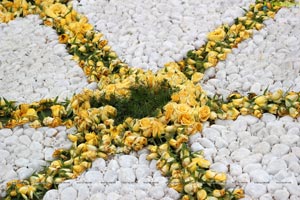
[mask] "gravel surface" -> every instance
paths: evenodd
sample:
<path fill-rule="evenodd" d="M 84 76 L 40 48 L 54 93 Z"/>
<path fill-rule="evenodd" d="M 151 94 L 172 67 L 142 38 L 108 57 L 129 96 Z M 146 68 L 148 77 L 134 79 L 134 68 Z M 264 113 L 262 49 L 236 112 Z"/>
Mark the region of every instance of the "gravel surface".
<path fill-rule="evenodd" d="M 77 10 L 86 14 L 97 29 L 104 33 L 114 50 L 131 65 L 154 70 L 168 61 L 181 59 L 188 50 L 201 46 L 205 41 L 206 34 L 224 22 L 232 22 L 233 18 L 244 14 L 239 6 L 247 7 L 251 1 L 226 0 L 218 1 L 200 1 L 202 2 L 173 0 L 167 3 L 160 1 L 140 1 L 133 4 L 129 0 L 109 1 L 83 0 L 79 3 L 75 2 Z M 271 200 L 300 199 L 300 138 L 300 119 L 293 119 L 289 117 L 277 118 L 270 114 L 264 114 L 261 120 L 250 116 L 240 116 L 236 121 L 224 120 L 217 120 L 215 124 L 206 124 L 203 132 L 191 137 L 190 142 L 193 150 L 204 150 L 207 159 L 213 162 L 212 168 L 218 171 L 228 172 L 228 187 L 242 186 L 245 190 L 247 199 Z M 0 95 L 21 102 L 30 102 L 47 97 L 65 97 L 81 91 L 83 87 L 89 86 L 83 73 L 76 63 L 71 60 L 63 45 L 58 44 L 55 32 L 48 27 L 40 26 L 41 20 L 36 16 L 29 16 L 23 19 L 17 19 L 7 24 L 0 24 Z M 220 63 L 213 69 L 206 72 L 202 85 L 209 95 L 218 94 L 225 96 L 235 90 L 245 94 L 249 92 L 262 93 L 267 86 L 272 91 L 281 88 L 285 91 L 289 89 L 300 91 L 300 44 L 300 16 L 299 7 L 281 9 L 274 20 L 266 21 L 266 28 L 254 34 L 254 38 L 244 42 L 229 56 L 227 61 Z M 93 167 L 77 179 L 65 182 L 59 186 L 58 190 L 52 190 L 46 193 L 45 200 L 60 199 L 177 199 L 179 194 L 167 187 L 166 180 L 155 168 L 155 161 L 149 162 L 145 160 L 146 150 L 128 155 L 118 155 L 107 161 L 99 159 L 93 163 Z M 32 129 L 26 125 L 18 128 L 0 130 L 0 190 L 3 197 L 6 181 L 17 178 L 24 178 L 48 163 L 55 148 L 70 146 L 65 135 L 75 130 L 68 130 L 64 127 Z"/>
<path fill-rule="evenodd" d="M 83 72 L 76 62 L 71 60 L 71 56 L 67 52 L 64 45 L 58 43 L 57 34 L 52 28 L 40 25 L 42 22 L 37 15 L 32 15 L 25 18 L 19 18 L 7 24 L 0 24 L 0 67 L 1 71 L 0 76 L 0 96 L 20 102 L 30 102 L 37 101 L 43 98 L 53 98 L 59 96 L 62 101 L 66 97 L 70 97 L 75 93 L 79 92 L 88 85 L 86 78 Z"/>
<path fill-rule="evenodd" d="M 235 18 L 243 15 L 244 11 L 240 7 L 248 8 L 249 3 L 256 2 L 253 0 L 219 0 L 215 1 L 207 0 L 198 1 L 190 0 L 171 0 L 167 1 L 159 0 L 141 0 L 133 2 L 129 0 L 100 1 L 96 0 L 81 0 L 80 3 L 74 2 L 76 9 L 88 17 L 97 30 L 104 33 L 110 44 L 120 57 L 132 66 L 155 70 L 162 67 L 168 62 L 182 59 L 189 50 L 202 46 L 206 38 L 207 33 L 211 31 L 223 23 L 232 23 Z"/>

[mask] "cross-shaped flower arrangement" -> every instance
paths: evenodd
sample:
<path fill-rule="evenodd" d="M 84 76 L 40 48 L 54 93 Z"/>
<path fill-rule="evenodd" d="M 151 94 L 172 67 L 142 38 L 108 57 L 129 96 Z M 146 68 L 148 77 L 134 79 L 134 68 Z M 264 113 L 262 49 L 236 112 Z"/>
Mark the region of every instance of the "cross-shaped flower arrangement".
<path fill-rule="evenodd" d="M 86 90 L 61 103 L 57 99 L 43 99 L 38 102 L 16 105 L 15 102 L 0 98 L 0 128 L 10 128 L 27 123 L 36 128 L 43 126 L 55 127 L 61 125 L 69 127 L 75 126 L 78 132 L 67 136 L 74 143 L 70 149 L 58 149 L 53 153 L 54 160 L 42 171 L 34 174 L 25 180 L 12 180 L 7 185 L 7 199 L 41 199 L 46 191 L 69 179 L 74 179 L 88 169 L 96 158 L 108 159 L 115 154 L 137 151 L 147 147 L 149 151 L 148 160 L 157 159 L 157 167 L 163 175 L 169 177 L 168 186 L 182 194 L 181 198 L 185 200 L 192 199 L 238 199 L 244 196 L 243 189 L 225 189 L 226 179 L 226 174 L 215 172 L 209 169 L 211 163 L 205 159 L 202 152 L 192 152 L 188 144 L 189 136 L 197 132 L 201 132 L 203 122 L 219 119 L 235 119 L 240 115 L 253 115 L 260 118 L 265 111 L 280 116 L 289 115 L 295 118 L 300 116 L 300 94 L 296 92 L 284 92 L 280 90 L 273 93 L 266 90 L 262 95 L 251 94 L 244 96 L 238 93 L 231 93 L 225 101 L 217 96 L 209 98 L 199 84 L 206 69 L 216 66 L 219 61 L 225 60 L 227 55 L 243 41 L 251 37 L 253 30 L 259 30 L 264 27 L 263 21 L 269 18 L 274 18 L 276 13 L 283 5 L 281 0 L 258 0 L 245 11 L 245 15 L 236 19 L 231 25 L 223 25 L 208 34 L 206 43 L 198 49 L 190 50 L 182 61 L 168 63 L 156 73 L 130 67 L 120 59 L 108 44 L 108 40 L 102 39 L 103 34 L 96 32 L 86 17 L 76 12 L 67 0 L 5 0 L 0 3 L 0 22 L 6 23 L 15 18 L 38 13 L 46 26 L 50 26 L 57 31 L 59 42 L 65 44 L 68 51 L 78 63 L 88 78 L 89 82 L 97 82 L 98 88 L 94 90 Z"/>

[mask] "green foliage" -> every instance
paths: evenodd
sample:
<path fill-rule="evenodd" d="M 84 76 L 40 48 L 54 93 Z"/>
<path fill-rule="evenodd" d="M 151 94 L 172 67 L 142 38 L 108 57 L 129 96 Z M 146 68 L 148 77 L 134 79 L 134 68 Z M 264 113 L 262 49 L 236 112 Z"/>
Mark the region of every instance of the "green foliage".
<path fill-rule="evenodd" d="M 139 86 L 130 88 L 130 94 L 131 94 L 129 98 L 122 98 L 112 95 L 109 101 L 104 99 L 104 96 L 100 101 L 95 99 L 90 102 L 92 107 L 98 107 L 106 105 L 111 105 L 117 109 L 117 115 L 115 119 L 115 124 L 119 124 L 123 122 L 127 117 L 138 118 L 149 117 L 153 117 L 157 116 L 160 112 L 163 106 L 171 100 L 171 96 L 175 89 L 171 88 L 168 83 L 164 83 L 159 86 L 155 88 L 152 88 L 148 86 L 144 86 L 139 85 Z"/>

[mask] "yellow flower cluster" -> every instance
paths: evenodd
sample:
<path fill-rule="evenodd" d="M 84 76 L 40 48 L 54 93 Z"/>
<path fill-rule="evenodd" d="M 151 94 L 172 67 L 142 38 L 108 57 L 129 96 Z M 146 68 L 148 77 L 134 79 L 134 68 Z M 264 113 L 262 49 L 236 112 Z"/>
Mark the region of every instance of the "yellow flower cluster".
<path fill-rule="evenodd" d="M 36 11 L 36 6 L 30 3 L 32 2 L 28 2 L 25 0 L 15 0 L 11 1 L 7 0 L 4 0 L 0 2 L 0 23 L 6 23 L 16 18 L 16 17 L 20 17 L 35 13 Z"/>
<path fill-rule="evenodd" d="M 208 68 L 216 66 L 219 61 L 225 60 L 227 56 L 231 51 L 231 49 L 237 47 L 239 43 L 251 37 L 252 35 L 253 29 L 259 30 L 263 28 L 262 22 L 270 17 L 273 18 L 280 7 L 268 1 L 257 0 L 255 4 L 251 5 L 249 10 L 245 12 L 245 16 L 237 18 L 234 24 L 230 25 L 223 25 L 211 32 L 207 36 L 208 40 L 205 45 L 200 48 L 196 50 L 192 50 L 188 52 L 186 59 L 178 62 L 181 67 L 183 72 L 190 78 L 195 72 L 204 72 Z"/>
<path fill-rule="evenodd" d="M 0 128 L 4 127 L 8 128 L 12 128 L 30 122 L 30 126 L 34 128 L 42 127 L 42 125 L 51 127 L 55 127 L 60 125 L 64 125 L 70 128 L 74 123 L 70 120 L 73 116 L 73 114 L 68 102 L 58 103 L 57 99 L 51 100 L 53 99 L 44 99 L 38 102 L 35 102 L 31 104 L 21 104 L 18 106 L 14 106 L 14 102 L 10 102 L 4 99 L 0 99 L 2 103 L 0 105 L 0 117 L 8 120 L 0 120 Z"/>
<path fill-rule="evenodd" d="M 67 137 L 74 143 L 69 150 L 60 149 L 56 150 L 53 155 L 55 159 L 44 171 L 33 175 L 26 181 L 12 181 L 8 183 L 8 190 L 6 199 L 12 199 L 19 195 L 26 199 L 41 198 L 45 192 L 65 180 L 77 177 L 91 166 L 92 161 L 99 157 L 106 159 L 117 153 L 128 153 L 132 150 L 138 151 L 147 145 L 150 152 L 147 159 L 157 159 L 157 168 L 166 176 L 170 177 L 169 186 L 182 193 L 182 199 L 231 199 L 243 197 L 243 190 L 237 189 L 231 192 L 224 189 L 227 175 L 209 170 L 210 163 L 203 156 L 200 152 L 191 152 L 187 143 L 189 135 L 202 130 L 202 122 L 218 118 L 225 119 L 234 119 L 241 114 L 251 114 L 258 117 L 264 112 L 269 112 L 280 115 L 288 114 L 294 117 L 299 116 L 299 93 L 290 92 L 284 96 L 281 92 L 245 97 L 235 93 L 229 96 L 227 103 L 217 99 L 209 99 L 198 83 L 202 79 L 204 70 L 217 64 L 219 60 L 225 60 L 228 53 L 242 41 L 250 37 L 253 27 L 258 30 L 262 28 L 262 21 L 269 17 L 273 17 L 280 7 L 258 0 L 246 13 L 245 17 L 238 18 L 232 26 L 224 25 L 209 34 L 207 43 L 198 50 L 190 51 L 186 59 L 177 63 L 169 63 L 156 73 L 139 69 L 130 68 L 119 59 L 106 40 L 101 40 L 102 34 L 96 33 L 86 17 L 79 14 L 69 5 L 53 0 L 36 0 L 37 11 L 44 20 L 44 24 L 55 28 L 59 35 L 59 41 L 66 44 L 69 51 L 82 68 L 91 81 L 97 81 L 99 88 L 93 91 L 87 90 L 73 97 L 70 102 L 58 103 L 54 100 L 43 100 L 29 105 L 22 104 L 15 108 L 12 102 L 0 100 L 0 118 L 9 116 L 10 120 L 3 120 L 3 126 L 12 127 L 31 121 L 34 128 L 42 125 L 55 126 L 63 124 L 69 126 L 75 125 L 78 132 Z M 97 106 L 94 102 L 101 102 L 103 98 L 108 101 L 114 96 L 120 98 L 127 98 L 131 96 L 130 88 L 146 86 L 154 90 L 164 82 L 168 82 L 170 88 L 175 89 L 170 100 L 155 117 L 144 117 L 140 119 L 129 117 L 119 124 L 115 124 L 115 119 L 118 114 L 118 110 L 110 105 Z"/>
<path fill-rule="evenodd" d="M 279 116 L 283 116 L 288 115 L 294 118 L 300 117 L 300 92 L 286 92 L 285 95 L 281 89 L 273 93 L 269 92 L 265 92 L 265 94 L 258 96 L 254 94 L 251 94 L 247 96 L 243 96 L 238 93 L 232 93 L 228 98 L 227 102 L 220 103 L 220 100 L 212 99 L 210 103 L 212 111 L 211 118 L 213 120 L 217 118 L 222 119 L 236 119 L 240 115 L 252 115 L 259 118 L 263 116 L 261 115 L 266 112 L 274 114 Z"/>

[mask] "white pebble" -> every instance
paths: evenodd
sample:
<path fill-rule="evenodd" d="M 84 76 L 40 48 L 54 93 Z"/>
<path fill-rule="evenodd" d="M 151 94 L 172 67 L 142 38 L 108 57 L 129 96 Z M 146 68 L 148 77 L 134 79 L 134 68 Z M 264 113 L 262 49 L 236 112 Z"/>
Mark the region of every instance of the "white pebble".
<path fill-rule="evenodd" d="M 43 198 L 43 200 L 58 200 L 59 199 L 59 195 L 58 190 L 52 189 L 53 190 L 48 190 Z"/>
<path fill-rule="evenodd" d="M 279 189 L 281 190 L 276 190 L 274 193 L 274 199 L 277 200 L 288 200 L 290 195 L 288 191 L 285 189 Z"/>
<path fill-rule="evenodd" d="M 85 179 L 89 182 L 98 182 L 103 181 L 103 175 L 100 171 L 96 171 L 90 170 L 86 172 L 85 175 Z"/>
<path fill-rule="evenodd" d="M 119 170 L 118 177 L 121 182 L 123 182 L 130 183 L 135 182 L 136 177 L 135 176 L 134 170 L 131 168 L 122 168 Z"/>
<path fill-rule="evenodd" d="M 0 137 L 8 137 L 12 135 L 13 133 L 11 129 L 0 129 Z"/>
<path fill-rule="evenodd" d="M 138 163 L 138 159 L 134 156 L 130 155 L 121 155 L 119 159 L 119 163 L 121 167 L 132 167 L 133 165 Z"/>
<path fill-rule="evenodd" d="M 77 191 L 75 189 L 71 187 L 68 187 L 66 188 L 61 191 L 60 198 L 62 200 L 76 200 L 77 196 Z"/>
<path fill-rule="evenodd" d="M 152 186 L 149 190 L 149 193 L 148 194 L 153 198 L 158 200 L 162 199 L 162 198 L 164 195 L 164 188 L 157 186 L 153 187 Z"/>
<path fill-rule="evenodd" d="M 239 149 L 235 151 L 231 154 L 232 159 L 238 161 L 242 160 L 242 159 L 247 157 L 250 153 L 250 151 L 248 149 L 242 148 L 240 149 Z"/>
<path fill-rule="evenodd" d="M 288 153 L 290 149 L 289 146 L 288 146 L 285 144 L 275 144 L 272 148 L 271 153 L 277 156 L 281 156 L 286 154 Z"/>
<path fill-rule="evenodd" d="M 267 190 L 265 185 L 262 184 L 250 183 L 245 187 L 245 193 L 252 197 L 253 198 L 257 199 L 265 193 L 266 193 Z"/>
<path fill-rule="evenodd" d="M 285 170 L 287 167 L 287 165 L 285 161 L 281 159 L 276 159 L 272 160 L 268 165 L 267 168 L 267 172 L 271 174 L 275 174 L 281 170 Z"/>
<path fill-rule="evenodd" d="M 259 169 L 251 171 L 250 175 L 250 179 L 251 178 L 253 182 L 258 183 L 264 184 L 269 182 L 270 178 L 270 175 L 265 171 L 261 169 Z"/>
<path fill-rule="evenodd" d="M 269 143 L 265 142 L 260 142 L 262 143 L 259 143 L 255 145 L 254 146 L 252 152 L 256 153 L 260 153 L 265 154 L 269 152 L 270 152 L 271 147 Z"/>

